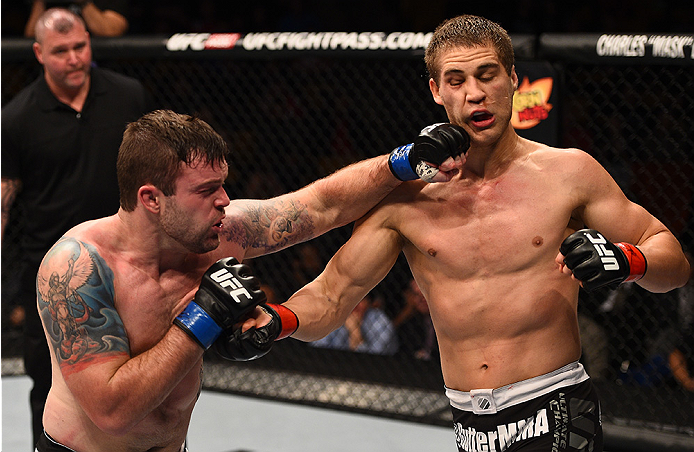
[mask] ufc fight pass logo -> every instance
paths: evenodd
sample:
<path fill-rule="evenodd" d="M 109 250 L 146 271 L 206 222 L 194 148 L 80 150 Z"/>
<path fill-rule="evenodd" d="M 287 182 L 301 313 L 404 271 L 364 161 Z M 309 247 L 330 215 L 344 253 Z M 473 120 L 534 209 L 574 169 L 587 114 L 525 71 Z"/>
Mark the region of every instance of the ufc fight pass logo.
<path fill-rule="evenodd" d="M 239 298 L 242 294 L 247 300 L 252 300 L 252 296 L 236 277 L 229 272 L 226 268 L 218 270 L 210 275 L 211 279 L 227 290 L 227 291 L 234 299 L 238 303 L 243 303 L 246 301 Z"/>
<path fill-rule="evenodd" d="M 605 245 L 609 242 L 600 234 L 596 232 L 596 238 L 586 231 L 584 235 L 593 245 L 599 256 L 605 271 L 620 270 L 619 264 L 615 256 L 614 251 L 607 249 Z"/>

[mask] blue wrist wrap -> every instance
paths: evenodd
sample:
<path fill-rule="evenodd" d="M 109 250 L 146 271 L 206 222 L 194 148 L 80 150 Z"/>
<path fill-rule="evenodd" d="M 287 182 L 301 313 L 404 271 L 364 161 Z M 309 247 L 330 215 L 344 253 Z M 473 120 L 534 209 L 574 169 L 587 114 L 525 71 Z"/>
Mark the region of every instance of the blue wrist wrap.
<path fill-rule="evenodd" d="M 181 314 L 176 317 L 177 323 L 181 326 L 195 338 L 206 351 L 212 344 L 222 332 L 222 328 L 195 302 L 191 301 Z"/>
<path fill-rule="evenodd" d="M 398 179 L 405 181 L 418 179 L 419 177 L 412 168 L 409 159 L 409 154 L 414 144 L 412 143 L 398 147 L 392 151 L 389 157 L 389 165 L 391 170 Z"/>

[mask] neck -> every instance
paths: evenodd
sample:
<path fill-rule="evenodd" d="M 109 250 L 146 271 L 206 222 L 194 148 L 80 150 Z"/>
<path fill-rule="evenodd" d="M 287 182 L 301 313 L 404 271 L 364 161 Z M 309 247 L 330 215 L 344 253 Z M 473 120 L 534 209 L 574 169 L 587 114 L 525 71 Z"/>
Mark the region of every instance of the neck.
<path fill-rule="evenodd" d="M 120 208 L 117 215 L 118 223 L 118 235 L 122 256 L 129 260 L 131 264 L 145 271 L 161 274 L 170 269 L 179 269 L 186 268 L 192 256 L 190 252 L 164 234 L 155 218 L 139 206 L 135 210 L 129 213 Z"/>
<path fill-rule="evenodd" d="M 496 141 L 492 143 L 472 143 L 467 155 L 464 168 L 464 172 L 475 178 L 490 179 L 498 176 L 506 170 L 510 164 L 520 155 L 523 139 L 517 134 L 513 128 L 509 126 L 500 138 Z"/>
<path fill-rule="evenodd" d="M 88 75 L 85 82 L 77 88 L 68 88 L 60 86 L 48 77 L 46 77 L 46 81 L 53 95 L 61 102 L 69 106 L 78 112 L 81 112 L 87 97 L 90 85 L 90 78 Z"/>

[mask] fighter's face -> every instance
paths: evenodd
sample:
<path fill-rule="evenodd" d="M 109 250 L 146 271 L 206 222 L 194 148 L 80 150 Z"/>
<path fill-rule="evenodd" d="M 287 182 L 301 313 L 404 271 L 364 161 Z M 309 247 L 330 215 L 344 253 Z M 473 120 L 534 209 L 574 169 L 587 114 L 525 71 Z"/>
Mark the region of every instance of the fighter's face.
<path fill-rule="evenodd" d="M 35 56 L 44 67 L 46 79 L 52 89 L 72 91 L 77 90 L 84 86 L 89 77 L 92 57 L 89 34 L 80 24 L 76 24 L 68 33 L 61 34 L 51 29 L 46 29 L 41 43 L 34 43 Z"/>
<path fill-rule="evenodd" d="M 223 187 L 223 183 L 227 175 L 227 165 L 217 166 L 212 166 L 206 163 L 195 162 L 191 166 L 183 165 L 183 170 L 177 181 L 174 195 L 164 197 L 161 208 L 160 221 L 162 229 L 166 234 L 191 252 L 198 253 L 205 253 L 216 249 L 220 242 L 219 235 L 222 229 L 222 220 L 225 216 L 224 209 L 231 202 Z"/>
<path fill-rule="evenodd" d="M 473 143 L 484 144 L 498 140 L 502 133 L 509 127 L 512 110 L 513 94 L 517 86 L 517 76 L 514 68 L 509 75 L 502 65 L 494 48 L 485 46 L 471 48 L 461 47 L 452 48 L 439 57 L 440 75 L 438 81 L 430 80 L 430 88 L 435 101 L 446 109 L 450 121 L 465 128 L 470 135 Z"/>

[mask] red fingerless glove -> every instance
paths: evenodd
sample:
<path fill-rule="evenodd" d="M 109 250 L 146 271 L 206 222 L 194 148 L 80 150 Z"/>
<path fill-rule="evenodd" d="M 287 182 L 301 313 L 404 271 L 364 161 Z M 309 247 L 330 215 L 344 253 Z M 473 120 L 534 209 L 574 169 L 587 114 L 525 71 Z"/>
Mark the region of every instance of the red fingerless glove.
<path fill-rule="evenodd" d="M 631 244 L 623 242 L 619 242 L 614 244 L 621 249 L 625 256 L 629 264 L 629 268 L 630 272 L 628 277 L 623 281 L 626 282 L 640 280 L 644 275 L 647 269 L 647 262 L 643 252 L 635 246 Z"/>

